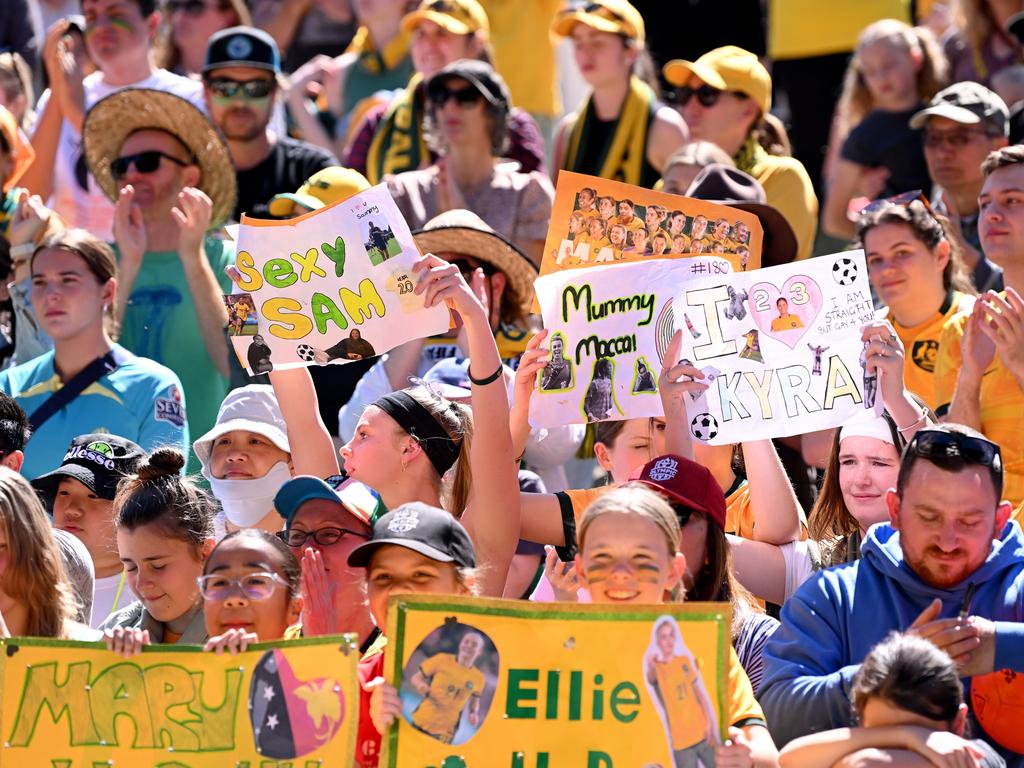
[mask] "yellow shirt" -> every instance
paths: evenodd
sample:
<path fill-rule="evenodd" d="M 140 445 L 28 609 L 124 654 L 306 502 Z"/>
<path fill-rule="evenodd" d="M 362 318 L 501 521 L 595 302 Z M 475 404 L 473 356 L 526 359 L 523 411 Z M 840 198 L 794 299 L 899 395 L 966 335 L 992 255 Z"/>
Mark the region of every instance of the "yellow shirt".
<path fill-rule="evenodd" d="M 796 236 L 798 247 L 796 260 L 804 259 L 811 256 L 816 233 L 818 214 L 818 202 L 810 179 L 803 165 L 795 158 L 766 155 L 749 171 L 764 187 L 768 203 L 779 211 L 791 226 Z"/>
<path fill-rule="evenodd" d="M 707 713 L 696 689 L 699 674 L 688 656 L 678 656 L 664 662 L 654 661 L 654 668 L 658 691 L 665 710 L 669 725 L 673 750 L 679 750 L 691 747 L 704 740 L 707 728 Z"/>
<path fill-rule="evenodd" d="M 1024 523 L 1024 517 L 1020 514 L 1024 497 L 1024 433 L 1022 417 L 1024 413 L 1024 393 L 1014 376 L 1004 367 L 998 353 L 983 375 L 980 394 L 981 431 L 986 437 L 1000 445 L 1004 466 L 1004 486 L 1003 497 L 1018 508 L 1014 518 Z M 969 313 L 960 313 L 947 321 L 941 336 L 934 374 L 938 402 L 942 413 L 952 401 L 961 362 L 961 340 Z"/>
<path fill-rule="evenodd" d="M 885 311 L 880 313 L 880 317 L 888 319 L 896 331 L 905 349 L 904 381 L 906 388 L 920 396 L 931 409 L 935 410 L 941 404 L 938 400 L 936 380 L 934 375 L 940 339 L 945 326 L 958 312 L 968 311 L 972 308 L 974 299 L 957 292 L 952 292 L 937 313 L 923 323 L 913 327 L 906 327 L 899 324 Z"/>
<path fill-rule="evenodd" d="M 771 330 L 774 332 L 796 329 L 804 327 L 802 322 L 797 315 L 789 314 L 772 319 Z"/>
<path fill-rule="evenodd" d="M 509 87 L 514 105 L 532 114 L 554 118 L 562 112 L 554 47 L 549 28 L 563 0 L 480 0 L 488 17 L 490 30 L 489 38 L 494 50 L 496 70 L 500 72 Z"/>
<path fill-rule="evenodd" d="M 634 215 L 627 223 L 623 223 L 619 217 L 615 217 L 612 221 L 612 223 L 624 226 L 629 230 L 633 230 L 645 227 L 645 221 Z"/>
<path fill-rule="evenodd" d="M 769 57 L 776 60 L 800 58 L 853 51 L 859 33 L 872 22 L 887 18 L 896 18 L 911 25 L 910 0 L 862 0 L 824 3 L 819 0 L 773 0 L 768 3 Z"/>
<path fill-rule="evenodd" d="M 468 668 L 459 663 L 453 654 L 437 654 L 425 661 L 420 667 L 422 673 L 430 682 L 429 692 L 413 713 L 412 722 L 420 729 L 434 735 L 451 738 L 457 730 L 464 706 L 471 696 L 481 696 L 485 680 L 482 672 L 474 667 Z"/>

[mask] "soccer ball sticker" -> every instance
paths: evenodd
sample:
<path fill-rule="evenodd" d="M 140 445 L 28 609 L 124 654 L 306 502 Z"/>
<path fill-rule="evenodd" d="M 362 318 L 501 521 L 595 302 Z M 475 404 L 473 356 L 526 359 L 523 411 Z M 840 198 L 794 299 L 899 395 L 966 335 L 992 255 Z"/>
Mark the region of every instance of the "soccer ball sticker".
<path fill-rule="evenodd" d="M 307 362 L 313 362 L 315 358 L 315 349 L 307 344 L 301 344 L 297 346 L 296 351 L 299 358 Z"/>
<path fill-rule="evenodd" d="M 832 270 L 833 279 L 840 285 L 845 286 L 851 285 L 856 280 L 858 273 L 858 268 L 855 261 L 846 257 L 840 257 L 834 264 Z"/>
<path fill-rule="evenodd" d="M 718 423 L 714 416 L 705 412 L 694 417 L 691 422 L 691 432 L 694 437 L 703 442 L 707 442 L 717 436 L 718 432 Z"/>

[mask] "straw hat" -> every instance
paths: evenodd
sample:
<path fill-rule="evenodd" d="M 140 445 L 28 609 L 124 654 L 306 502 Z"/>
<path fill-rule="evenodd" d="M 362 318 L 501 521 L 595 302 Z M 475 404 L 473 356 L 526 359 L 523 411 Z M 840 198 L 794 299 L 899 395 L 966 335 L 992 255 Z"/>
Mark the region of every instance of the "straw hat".
<path fill-rule="evenodd" d="M 488 264 L 505 274 L 519 301 L 519 313 L 522 318 L 530 314 L 534 296 L 534 282 L 538 276 L 538 269 L 518 247 L 495 231 L 473 212 L 463 209 L 452 209 L 432 218 L 422 229 L 413 232 L 416 243 L 423 252 L 441 253 L 450 252 L 472 257 Z"/>
<path fill-rule="evenodd" d="M 232 217 L 237 197 L 237 182 L 228 147 L 219 130 L 199 109 L 185 99 L 166 92 L 147 89 L 123 89 L 97 102 L 86 114 L 83 130 L 85 155 L 90 171 L 105 194 L 116 203 L 120 186 L 112 175 L 110 167 L 128 136 L 140 130 L 153 129 L 165 131 L 182 141 L 195 158 L 201 173 L 198 187 L 211 198 L 213 204 L 211 228 L 216 228 Z"/>

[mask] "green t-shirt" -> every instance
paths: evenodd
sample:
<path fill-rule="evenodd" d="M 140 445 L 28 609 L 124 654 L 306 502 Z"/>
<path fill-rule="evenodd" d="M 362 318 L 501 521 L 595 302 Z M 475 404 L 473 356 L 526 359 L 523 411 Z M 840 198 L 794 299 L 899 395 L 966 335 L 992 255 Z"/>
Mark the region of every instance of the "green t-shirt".
<path fill-rule="evenodd" d="M 167 366 L 177 374 L 185 391 L 189 432 L 195 438 L 201 437 L 214 425 L 219 407 L 228 390 L 228 380 L 221 375 L 208 355 L 183 268 L 177 252 L 145 252 L 142 266 L 134 284 L 118 342 L 132 352 Z M 224 269 L 235 261 L 235 243 L 207 237 L 204 251 L 223 292 L 229 293 L 232 287 Z M 192 457 L 189 463 L 190 471 L 199 466 Z"/>

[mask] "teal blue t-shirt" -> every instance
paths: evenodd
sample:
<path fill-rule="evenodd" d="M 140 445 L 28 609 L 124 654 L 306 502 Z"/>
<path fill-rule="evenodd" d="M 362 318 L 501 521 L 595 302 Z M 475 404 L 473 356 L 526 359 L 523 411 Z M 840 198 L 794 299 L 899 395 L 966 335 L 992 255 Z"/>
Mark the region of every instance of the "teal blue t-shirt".
<path fill-rule="evenodd" d="M 116 370 L 99 378 L 62 409 L 51 416 L 31 437 L 26 447 L 22 474 L 30 480 L 60 466 L 73 437 L 90 433 L 108 433 L 132 440 L 149 452 L 164 445 L 188 450 L 190 444 L 185 403 L 179 378 L 169 368 L 132 354 L 115 344 L 120 365 Z M 0 389 L 10 395 L 29 416 L 63 385 L 54 368 L 54 353 L 50 351 L 23 364 L 0 372 Z"/>
<path fill-rule="evenodd" d="M 191 435 L 202 436 L 214 425 L 219 407 L 228 390 L 228 382 L 208 355 L 185 274 L 178 253 L 171 252 L 147 252 L 135 281 L 123 322 L 119 342 L 132 352 L 165 365 L 177 374 L 181 381 L 188 404 L 188 424 Z M 230 278 L 224 273 L 225 266 L 235 262 L 234 243 L 208 237 L 205 242 L 206 256 L 223 292 L 230 293 Z"/>

